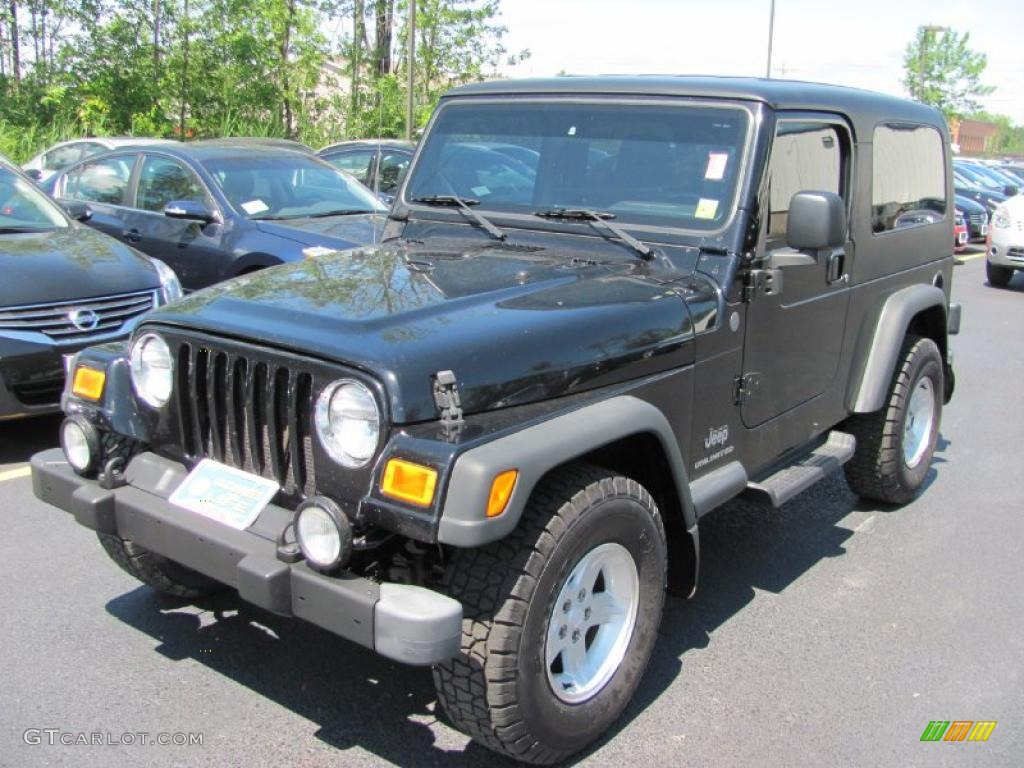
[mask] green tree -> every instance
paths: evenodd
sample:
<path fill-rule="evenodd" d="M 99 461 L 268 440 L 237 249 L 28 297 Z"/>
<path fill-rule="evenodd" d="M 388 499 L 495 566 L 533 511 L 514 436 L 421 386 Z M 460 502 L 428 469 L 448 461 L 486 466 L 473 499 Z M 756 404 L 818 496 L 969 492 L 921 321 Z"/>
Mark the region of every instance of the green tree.
<path fill-rule="evenodd" d="M 982 76 L 987 65 L 987 55 L 973 51 L 969 45 L 969 33 L 957 33 L 955 29 L 929 26 L 920 26 L 914 39 L 907 45 L 904 56 L 904 75 L 903 84 L 912 98 L 937 108 L 948 117 L 959 116 L 980 108 L 976 98 L 993 93 L 994 87 L 982 84 Z"/>

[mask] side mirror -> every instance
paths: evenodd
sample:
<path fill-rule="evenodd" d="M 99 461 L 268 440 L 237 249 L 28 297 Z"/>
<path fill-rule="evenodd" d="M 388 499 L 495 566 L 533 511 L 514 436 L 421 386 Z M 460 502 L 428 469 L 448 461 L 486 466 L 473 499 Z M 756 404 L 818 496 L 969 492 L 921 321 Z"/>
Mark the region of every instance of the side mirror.
<path fill-rule="evenodd" d="M 75 220 L 83 223 L 88 221 L 93 217 L 93 212 L 89 205 L 83 201 L 73 200 L 67 200 L 62 202 L 62 206 L 68 215 Z"/>
<path fill-rule="evenodd" d="M 34 169 L 28 169 L 24 171 L 25 175 L 33 181 L 38 183 L 42 178 L 42 174 L 41 170 L 32 168 Z"/>
<path fill-rule="evenodd" d="M 817 251 L 842 245 L 846 238 L 847 222 L 844 202 L 836 193 L 824 191 L 802 191 L 793 195 L 790 202 L 787 224 L 787 245 L 795 250 L 804 251 Z"/>
<path fill-rule="evenodd" d="M 167 202 L 163 212 L 166 217 L 176 219 L 202 222 L 208 224 L 219 220 L 218 213 L 202 202 L 191 200 Z"/>
<path fill-rule="evenodd" d="M 1011 197 L 1017 195 L 1019 192 L 1019 188 L 1015 185 L 1008 185 L 1004 187 L 1003 192 L 1007 197 Z"/>

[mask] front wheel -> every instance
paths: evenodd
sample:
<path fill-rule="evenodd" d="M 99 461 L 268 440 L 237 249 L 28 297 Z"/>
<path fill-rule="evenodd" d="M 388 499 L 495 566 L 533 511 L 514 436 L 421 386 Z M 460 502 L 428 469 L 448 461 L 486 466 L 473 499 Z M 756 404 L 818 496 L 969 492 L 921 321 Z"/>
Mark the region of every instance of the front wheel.
<path fill-rule="evenodd" d="M 847 422 L 847 429 L 857 440 L 856 452 L 845 468 L 846 479 L 852 490 L 860 495 L 887 503 L 902 504 L 912 500 L 926 479 L 937 441 L 944 397 L 943 364 L 939 349 L 932 339 L 908 336 L 904 343 L 899 363 L 890 386 L 886 405 L 878 412 L 851 417 Z"/>
<path fill-rule="evenodd" d="M 986 261 L 986 274 L 988 283 L 994 287 L 1006 287 L 1012 279 L 1014 273 L 1014 269 L 1007 267 L 995 265 L 990 262 Z"/>
<path fill-rule="evenodd" d="M 616 720 L 633 695 L 651 655 L 663 607 L 667 557 L 664 528 L 657 508 L 647 491 L 635 481 L 589 465 L 575 465 L 555 472 L 539 484 L 517 529 L 508 538 L 477 550 L 459 550 L 446 572 L 447 590 L 464 604 L 462 647 L 458 657 L 434 667 L 434 679 L 440 701 L 454 724 L 487 748 L 522 761 L 540 764 L 557 763 L 595 740 Z"/>

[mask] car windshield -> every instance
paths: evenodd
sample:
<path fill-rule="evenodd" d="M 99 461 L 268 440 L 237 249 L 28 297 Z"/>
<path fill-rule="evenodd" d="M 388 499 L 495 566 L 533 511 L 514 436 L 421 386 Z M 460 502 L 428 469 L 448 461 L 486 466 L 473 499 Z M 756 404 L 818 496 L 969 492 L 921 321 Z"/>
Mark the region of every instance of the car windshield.
<path fill-rule="evenodd" d="M 68 221 L 55 204 L 33 185 L 11 170 L 0 165 L 0 233 L 24 231 L 42 231 L 69 227 Z"/>
<path fill-rule="evenodd" d="M 387 210 L 368 189 L 323 161 L 300 153 L 272 153 L 256 150 L 247 155 L 227 155 L 206 160 L 202 163 L 216 181 L 235 210 L 250 219 L 287 219 L 360 213 L 381 212 Z"/>
<path fill-rule="evenodd" d="M 404 192 L 406 201 L 453 195 L 480 203 L 478 208 L 524 214 L 573 208 L 592 211 L 626 224 L 706 230 L 720 229 L 731 216 L 748 132 L 749 113 L 741 107 L 716 106 L 563 102 L 550 99 L 499 104 L 475 102 L 451 103 L 440 110 Z"/>

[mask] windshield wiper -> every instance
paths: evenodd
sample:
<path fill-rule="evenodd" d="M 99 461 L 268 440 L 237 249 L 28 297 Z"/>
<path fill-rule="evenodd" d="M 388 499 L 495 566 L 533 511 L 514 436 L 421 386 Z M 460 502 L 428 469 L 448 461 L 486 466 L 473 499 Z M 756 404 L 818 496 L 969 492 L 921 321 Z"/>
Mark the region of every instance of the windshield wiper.
<path fill-rule="evenodd" d="M 431 205 L 453 206 L 457 207 L 498 240 L 505 241 L 507 238 L 507 234 L 479 213 L 473 210 L 470 206 L 479 205 L 480 201 L 472 198 L 462 198 L 454 194 L 441 194 L 413 198 L 411 202 L 416 202 Z"/>
<path fill-rule="evenodd" d="M 52 231 L 54 228 L 14 226 L 0 226 L 0 234 L 19 233 L 37 233 L 41 232 Z"/>
<path fill-rule="evenodd" d="M 375 213 L 375 211 L 368 209 L 363 209 L 355 208 L 353 209 L 340 209 L 298 216 L 301 218 L 321 218 L 333 216 L 340 216 Z"/>
<path fill-rule="evenodd" d="M 553 208 L 548 210 L 534 212 L 534 215 L 543 218 L 586 221 L 598 227 L 609 231 L 640 254 L 646 260 L 651 260 L 655 257 L 653 249 L 631 235 L 623 229 L 609 220 L 615 218 L 615 214 L 585 209 L 559 208 Z"/>

